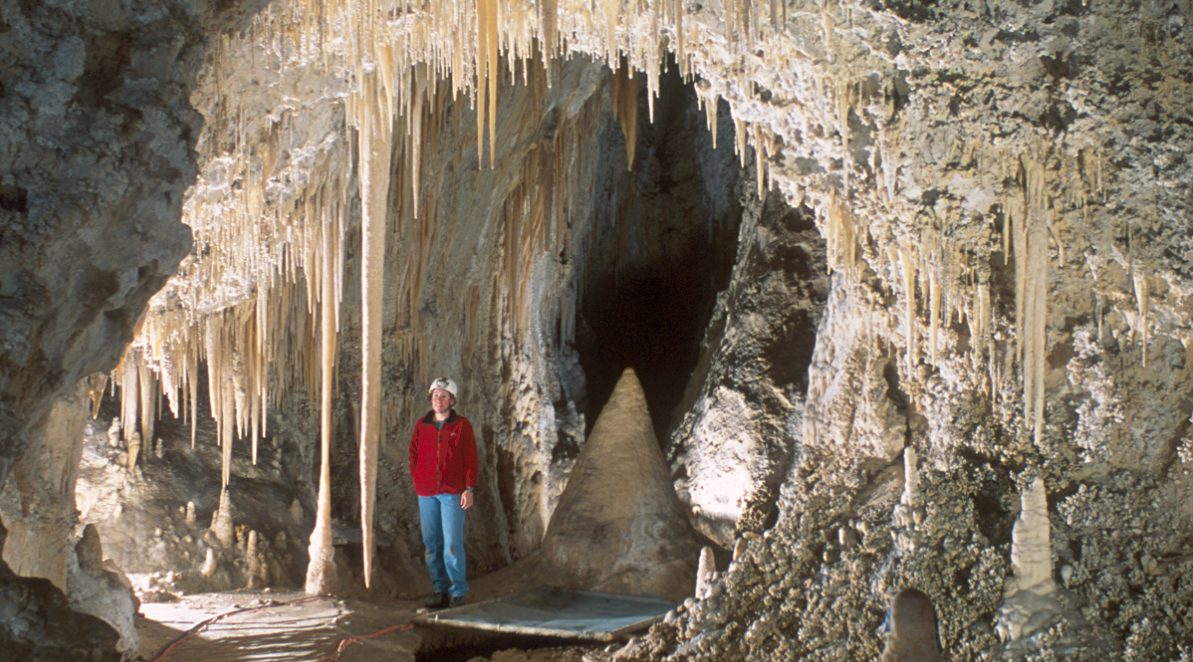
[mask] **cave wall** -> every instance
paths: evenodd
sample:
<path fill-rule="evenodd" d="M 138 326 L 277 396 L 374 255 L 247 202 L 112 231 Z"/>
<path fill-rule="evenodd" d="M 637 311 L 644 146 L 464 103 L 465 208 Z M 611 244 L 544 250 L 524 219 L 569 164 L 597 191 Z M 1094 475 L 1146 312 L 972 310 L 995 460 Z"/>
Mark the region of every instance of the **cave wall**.
<path fill-rule="evenodd" d="M 190 233 L 177 222 L 184 195 L 196 172 L 191 147 L 200 125 L 186 95 L 201 62 L 197 24 L 217 18 L 181 1 L 156 16 L 120 7 L 58 7 L 51 3 L 4 3 L 0 20 L 4 59 L 0 74 L 1 133 L 6 157 L 0 169 L 0 219 L 4 234 L 0 240 L 5 338 L 3 382 L 3 444 L 0 478 L 6 475 L 55 396 L 91 373 L 112 369 L 129 341 L 149 297 L 161 287 L 190 248 Z"/>
<path fill-rule="evenodd" d="M 100 619 L 71 611 L 62 593 L 73 552 L 69 535 L 74 522 L 73 495 L 80 427 L 87 399 L 79 380 L 114 368 L 130 343 L 150 297 L 168 280 L 192 246 L 190 231 L 178 222 L 183 199 L 197 172 L 193 148 L 201 123 L 188 98 L 204 56 L 206 32 L 240 26 L 262 3 L 12 2 L 0 3 L 0 173 L 0 324 L 4 338 L 0 351 L 0 483 L 4 484 L 6 518 L 14 530 L 4 557 L 21 572 L 50 579 L 28 579 L 1 568 L 5 608 L 22 615 L 7 620 L 1 638 L 9 655 L 25 659 L 119 659 L 116 633 Z"/>
<path fill-rule="evenodd" d="M 832 291 L 818 327 L 791 468 L 781 487 L 777 521 L 761 540 L 748 535 L 718 594 L 689 612 L 678 628 L 656 634 L 695 659 L 745 659 L 770 649 L 776 659 L 872 659 L 881 652 L 880 626 L 888 597 L 905 585 L 919 586 L 935 599 L 943 644 L 954 660 L 1002 653 L 1013 659 L 1174 658 L 1187 637 L 1188 493 L 1188 265 L 1184 257 L 1189 229 L 1187 112 L 1190 80 L 1187 5 L 906 4 L 886 9 L 904 20 L 886 23 L 883 12 L 851 15 L 853 35 L 870 34 L 868 52 L 853 51 L 845 38 L 824 55 L 827 85 L 841 85 L 840 70 L 851 70 L 857 97 L 880 103 L 815 111 L 813 90 L 771 70 L 756 77 L 754 89 L 704 68 L 709 85 L 728 95 L 735 111 L 782 136 L 782 156 L 768 162 L 768 173 L 787 199 L 816 208 L 834 269 Z M 1031 614 L 1037 620 L 1009 641 L 999 635 L 1015 603 L 1012 524 L 1024 514 L 1019 498 L 1038 475 L 1045 484 L 1050 542 L 1041 561 L 1059 589 Z M 1032 364 L 1015 358 L 1018 345 L 1030 343 L 1029 316 L 1015 312 L 1027 294 L 1016 288 L 1044 256 L 1048 263 L 1038 363 L 1044 391 L 1043 424 L 1037 435 L 1026 385 Z M 1031 222 L 1030 197 L 1046 201 L 1045 251 L 1032 255 L 1009 243 L 1016 223 Z M 858 259 L 833 252 L 842 227 L 833 210 L 847 180 L 851 213 Z M 772 405 L 760 419 L 775 428 L 791 420 L 790 408 Z M 743 409 L 729 398 L 718 410 L 731 417 Z M 813 106 L 811 114 L 790 112 L 791 103 Z M 1037 190 L 1028 169 L 1043 164 Z M 974 302 L 989 296 L 989 319 Z M 903 258 L 908 244 L 918 244 L 918 256 Z M 984 26 L 950 34 L 947 26 Z M 933 291 L 953 279 L 964 287 Z M 908 261 L 921 276 L 902 276 Z"/>

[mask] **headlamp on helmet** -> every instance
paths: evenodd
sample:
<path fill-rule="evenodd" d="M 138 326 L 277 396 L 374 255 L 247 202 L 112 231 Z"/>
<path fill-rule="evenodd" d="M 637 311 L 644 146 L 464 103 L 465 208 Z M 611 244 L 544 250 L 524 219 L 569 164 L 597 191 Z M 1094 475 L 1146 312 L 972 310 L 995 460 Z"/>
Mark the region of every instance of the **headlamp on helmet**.
<path fill-rule="evenodd" d="M 442 377 L 432 381 L 428 390 L 428 394 L 431 394 L 435 389 L 439 389 L 447 391 L 454 397 L 458 397 L 458 388 L 456 382 L 450 378 Z"/>

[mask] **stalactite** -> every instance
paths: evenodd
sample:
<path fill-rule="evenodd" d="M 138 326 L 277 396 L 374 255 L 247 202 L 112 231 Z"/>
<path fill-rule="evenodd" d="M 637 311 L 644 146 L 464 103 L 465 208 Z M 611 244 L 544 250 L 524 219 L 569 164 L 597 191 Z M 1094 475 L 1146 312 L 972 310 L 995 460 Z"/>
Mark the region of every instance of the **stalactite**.
<path fill-rule="evenodd" d="M 1149 341 L 1149 325 L 1148 312 L 1150 305 L 1150 287 L 1147 275 L 1137 264 L 1132 271 L 1132 277 L 1134 292 L 1137 304 L 1138 323 L 1140 331 L 1141 357 L 1142 367 L 1147 368 L 1147 353 Z"/>
<path fill-rule="evenodd" d="M 1019 352 L 1023 375 L 1025 416 L 1029 428 L 1034 430 L 1036 443 L 1040 441 L 1043 431 L 1046 317 L 1046 300 L 1048 269 L 1047 246 L 1047 203 L 1043 165 L 1025 154 L 1021 159 L 1021 174 L 1024 191 L 1023 220 L 1015 226 L 1013 242 L 1016 258 L 1017 323 Z"/>
<path fill-rule="evenodd" d="M 625 137 L 628 169 L 632 170 L 636 150 L 638 95 L 638 84 L 632 70 L 623 58 L 622 64 L 612 71 L 610 77 L 610 91 L 613 104 L 613 115 L 619 122 Z"/>
<path fill-rule="evenodd" d="M 499 80 L 497 75 L 498 59 L 498 45 L 499 35 L 498 12 L 499 0 L 478 0 L 478 3 L 483 2 L 487 5 L 484 28 L 487 34 L 485 44 L 487 51 L 485 58 L 487 63 L 488 71 L 485 77 L 489 104 L 488 111 L 490 150 L 490 168 L 495 167 L 496 137 L 497 84 Z"/>
<path fill-rule="evenodd" d="M 366 587 L 371 587 L 374 548 L 373 523 L 378 455 L 382 432 L 380 425 L 383 295 L 384 283 L 383 278 L 387 224 L 389 180 L 392 145 L 390 118 L 372 110 L 358 120 L 362 213 L 362 259 L 361 300 L 363 304 L 362 319 L 362 391 L 359 458 L 361 493 L 361 519 L 364 579 Z M 411 132 L 413 149 L 417 151 L 421 126 L 416 123 Z M 421 102 L 411 111 L 421 116 Z M 416 90 L 413 95 L 421 101 L 423 92 Z M 376 85 L 375 78 L 366 81 L 366 85 Z"/>
<path fill-rule="evenodd" d="M 93 419 L 98 417 L 99 408 L 102 402 L 103 395 L 108 379 L 108 375 L 101 373 L 97 373 L 86 378 L 87 382 L 87 393 L 90 403 L 90 412 Z"/>
<path fill-rule="evenodd" d="M 552 76 L 551 64 L 558 55 L 558 0 L 541 0 L 539 4 L 541 15 L 541 37 L 543 52 L 543 60 L 545 67 L 547 82 L 549 86 Z"/>
<path fill-rule="evenodd" d="M 828 62 L 835 62 L 833 43 L 834 23 L 833 18 L 829 13 L 827 0 L 822 0 L 821 13 L 823 36 L 825 57 Z"/>
<path fill-rule="evenodd" d="M 753 125 L 754 131 L 755 155 L 755 162 L 757 193 L 759 198 L 763 200 L 765 192 L 767 154 L 765 144 L 762 135 L 763 130 L 760 122 Z"/>
<path fill-rule="evenodd" d="M 926 270 L 928 278 L 928 294 L 929 304 L 928 308 L 929 322 L 929 338 L 930 352 L 932 365 L 939 365 L 938 354 L 938 343 L 941 309 L 941 294 L 942 290 L 937 265 L 933 265 Z"/>
<path fill-rule="evenodd" d="M 684 17 L 686 13 L 686 0 L 675 0 L 674 13 L 676 44 L 676 56 L 680 72 L 686 78 L 688 71 L 685 30 L 684 23 Z"/>
<path fill-rule="evenodd" d="M 745 171 L 746 165 L 746 134 L 747 126 L 744 120 L 738 117 L 734 117 L 735 129 L 735 136 L 736 140 L 735 144 L 738 154 L 740 167 Z"/>
<path fill-rule="evenodd" d="M 970 335 L 975 339 L 979 357 L 985 351 L 989 385 L 992 390 L 995 383 L 993 370 L 996 363 L 993 342 L 992 305 L 990 281 L 990 267 L 988 262 L 982 262 L 978 270 L 976 288 L 976 314 L 970 316 L 975 321 Z"/>
<path fill-rule="evenodd" d="M 916 260 L 912 253 L 913 248 L 906 245 L 900 253 L 904 292 L 905 314 L 905 331 L 907 347 L 907 374 L 911 375 L 918 360 L 918 342 L 916 336 Z"/>
<path fill-rule="evenodd" d="M 603 0 L 603 9 L 606 21 L 605 28 L 605 59 L 612 64 L 617 60 L 619 50 L 617 44 L 617 27 L 621 4 L 621 0 Z"/>
<path fill-rule="evenodd" d="M 825 238 L 828 251 L 829 273 L 839 272 L 851 277 L 857 261 L 857 230 L 853 215 L 839 199 L 835 191 L 830 194 L 827 217 L 824 227 Z"/>
<path fill-rule="evenodd" d="M 476 56 L 477 87 L 474 96 L 475 100 L 477 128 L 477 152 L 478 164 L 483 163 L 483 152 L 485 123 L 484 119 L 487 106 L 485 104 L 485 92 L 487 88 L 488 76 L 488 66 L 487 57 L 489 52 L 488 43 L 489 36 L 487 14 L 490 4 L 497 0 L 476 0 L 477 43 Z"/>
<path fill-rule="evenodd" d="M 836 108 L 836 119 L 841 142 L 841 151 L 843 167 L 843 189 L 846 194 L 850 191 L 851 181 L 851 175 L 853 167 L 852 153 L 849 148 L 850 138 L 850 130 L 849 115 L 851 111 L 851 105 L 849 99 L 850 86 L 841 81 L 834 81 L 831 85 L 832 94 Z"/>
<path fill-rule="evenodd" d="M 198 408 L 198 387 L 199 383 L 198 372 L 198 344 L 192 341 L 187 344 L 186 355 L 187 376 L 185 380 L 189 384 L 188 400 L 190 407 L 191 448 L 194 450 L 196 439 Z"/>

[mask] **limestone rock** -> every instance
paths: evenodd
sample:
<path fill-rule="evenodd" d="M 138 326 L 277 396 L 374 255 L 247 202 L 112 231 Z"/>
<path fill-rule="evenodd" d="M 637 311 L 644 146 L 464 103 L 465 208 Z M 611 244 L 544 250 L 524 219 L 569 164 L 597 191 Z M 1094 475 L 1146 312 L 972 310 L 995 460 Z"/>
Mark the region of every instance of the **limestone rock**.
<path fill-rule="evenodd" d="M 585 3 L 586 13 L 542 12 L 542 20 L 566 32 L 569 51 L 548 79 L 510 55 L 486 156 L 476 152 L 474 97 L 410 72 L 401 90 L 426 90 L 431 111 L 403 115 L 405 126 L 437 126 L 394 183 L 385 375 L 416 375 L 432 369 L 467 375 L 470 409 L 486 443 L 469 557 L 483 571 L 526 556 L 539 543 L 580 440 L 566 402 L 599 402 L 585 330 L 594 300 L 618 301 L 644 273 L 668 282 L 709 280 L 712 295 L 650 302 L 678 309 L 711 310 L 699 349 L 667 342 L 649 350 L 664 356 L 701 355 L 675 415 L 685 420 L 665 443 L 673 477 L 700 530 L 723 547 L 749 538 L 723 582 L 724 600 L 692 622 L 677 615 L 650 640 L 652 656 L 718 660 L 750 657 L 872 659 L 879 648 L 876 598 L 914 581 L 932 595 L 960 596 L 940 614 L 962 660 L 1038 653 L 1000 646 L 990 616 L 1004 600 L 1017 511 L 1012 470 L 1039 469 L 1054 491 L 1050 545 L 1067 587 L 1112 638 L 1110 651 L 1073 651 L 1090 659 L 1176 659 L 1192 636 L 1185 578 L 1193 572 L 1189 424 L 1193 236 L 1188 195 L 1193 150 L 1190 3 L 909 2 L 881 3 L 691 3 L 647 17 L 660 3 Z M 304 208 L 337 190 L 340 209 L 355 209 L 348 103 L 359 72 L 339 54 L 286 45 L 287 18 L 305 14 L 283 0 L 270 3 L 259 30 L 241 30 L 265 1 L 168 0 L 162 3 L 8 2 L 0 5 L 0 478 L 36 446 L 50 402 L 82 377 L 117 365 L 150 298 L 191 247 L 179 214 L 216 221 L 195 247 L 189 275 L 223 267 L 220 219 L 239 214 L 268 222 L 296 209 L 307 228 L 323 209 Z M 255 271 L 233 273 L 203 292 L 181 279 L 162 292 L 156 311 L 186 317 L 183 301 L 203 300 L 199 313 L 240 324 L 275 273 L 250 245 Z M 352 409 L 360 310 L 352 300 L 359 264 L 346 259 L 339 412 Z M 303 459 L 286 476 L 301 490 L 311 465 L 310 402 L 282 396 L 280 429 Z M 665 143 L 669 120 L 702 114 L 720 135 L 721 150 L 678 150 Z M 909 445 L 920 455 L 914 504 L 892 505 L 883 474 Z M 378 513 L 392 515 L 415 547 L 408 484 L 396 468 Z M 612 95 L 603 57 L 620 49 L 648 80 Z M 396 378 L 384 414 L 407 434 L 419 394 Z M 683 94 L 654 96 L 666 48 L 694 83 Z M 686 248 L 706 241 L 735 274 L 724 284 Z M 143 532 L 142 508 L 131 503 L 91 514 Z M 287 227 L 246 225 L 246 232 L 298 247 Z M 1073 622 L 1048 618 L 1038 625 L 1040 649 Z M 352 211 L 341 227 L 350 256 L 359 254 Z M 20 507 L 38 512 L 46 494 L 21 488 Z M 414 128 L 393 152 L 409 156 L 422 136 Z M 297 283 L 288 302 L 303 311 L 310 295 Z M 634 135 L 635 170 L 625 171 L 626 137 Z M 550 27 L 518 14 L 523 35 Z M 304 356 L 302 337 L 273 357 Z M 139 549 L 104 531 L 108 549 Z M 305 363 L 277 381 L 311 379 Z M 301 337 L 309 318 L 281 316 Z M 613 5 L 626 8 L 622 23 L 602 20 Z M 399 24 L 414 25 L 434 12 L 410 12 Z M 860 541 L 834 533 L 857 521 Z M 89 651 L 71 651 L 54 659 L 85 659 Z M 175 558 L 153 545 L 146 557 Z"/>
<path fill-rule="evenodd" d="M 94 615 L 73 611 L 62 592 L 45 579 L 17 577 L 0 561 L 0 602 L 8 616 L 0 633 L 0 643 L 3 647 L 3 654 L 10 659 L 32 662 L 59 662 L 63 660 L 92 660 L 100 662 L 118 662 L 125 658 L 116 648 L 121 635 L 110 625 Z"/>
<path fill-rule="evenodd" d="M 136 627 L 135 618 L 140 606 L 128 578 L 115 566 L 101 563 L 99 568 L 81 566 L 85 559 L 89 565 L 94 564 L 95 556 L 77 557 L 71 554 L 68 558 L 67 588 L 66 592 L 72 609 L 82 614 L 89 614 L 103 620 L 120 634 L 115 648 L 128 660 L 139 654 L 140 640 Z M 89 526 L 93 534 L 89 540 L 86 533 L 76 548 L 88 554 L 102 553 L 96 528 Z"/>
<path fill-rule="evenodd" d="M 84 437 L 86 400 L 77 388 L 56 399 L 48 414 L 35 428 L 41 430 L 40 439 L 14 466 L 9 480 L 0 492 L 0 512 L 8 528 L 8 542 L 3 548 L 4 559 L 16 573 L 28 576 L 45 577 L 61 589 L 65 589 L 68 549 L 64 542 L 72 535 L 76 504 L 76 485 Z"/>
<path fill-rule="evenodd" d="M 922 592 L 912 587 L 901 591 L 892 598 L 888 615 L 889 630 L 881 662 L 941 662 L 942 658 L 938 638 L 938 629 L 935 611 L 930 598 Z"/>
<path fill-rule="evenodd" d="M 94 524 L 88 524 L 84 527 L 83 534 L 75 548 L 79 570 L 93 577 L 102 577 L 104 572 L 104 560 L 102 544 L 98 530 Z"/>

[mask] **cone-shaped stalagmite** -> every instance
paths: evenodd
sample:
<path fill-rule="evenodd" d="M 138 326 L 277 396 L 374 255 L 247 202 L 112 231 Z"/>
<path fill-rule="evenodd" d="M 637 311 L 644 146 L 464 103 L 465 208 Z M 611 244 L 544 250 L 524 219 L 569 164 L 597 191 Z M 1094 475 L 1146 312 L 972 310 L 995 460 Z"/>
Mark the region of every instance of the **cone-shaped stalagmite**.
<path fill-rule="evenodd" d="M 629 594 L 650 594 L 677 600 L 692 594 L 699 548 L 674 489 L 652 426 L 643 391 L 633 370 L 626 369 L 599 417 L 575 465 L 549 525 L 542 547 L 546 560 L 569 575 L 573 585 Z"/>

